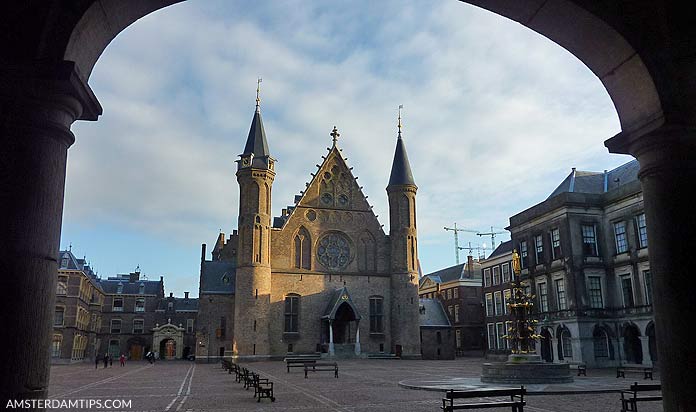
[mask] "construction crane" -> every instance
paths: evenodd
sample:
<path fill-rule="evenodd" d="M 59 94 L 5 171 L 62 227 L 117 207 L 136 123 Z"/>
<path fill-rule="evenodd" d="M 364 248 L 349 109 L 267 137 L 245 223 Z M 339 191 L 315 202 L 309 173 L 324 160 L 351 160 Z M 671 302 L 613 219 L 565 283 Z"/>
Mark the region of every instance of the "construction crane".
<path fill-rule="evenodd" d="M 454 232 L 455 247 L 455 251 L 456 263 L 458 266 L 459 262 L 459 251 L 461 248 L 459 247 L 458 238 L 458 232 L 465 232 L 478 233 L 478 231 L 458 228 L 456 222 L 455 222 L 453 228 L 444 227 L 445 230 Z"/>
<path fill-rule="evenodd" d="M 485 242 L 481 247 L 477 246 L 473 246 L 472 247 L 471 242 L 468 242 L 469 247 L 459 247 L 459 250 L 469 250 L 469 255 L 473 255 L 473 250 L 477 250 L 479 259 L 481 258 L 481 253 L 483 253 L 483 258 L 485 258 L 486 251 Z"/>
<path fill-rule="evenodd" d="M 495 235 L 497 234 L 501 234 L 508 233 L 505 231 L 494 231 L 494 227 L 491 226 L 490 231 L 491 232 L 477 232 L 476 234 L 479 236 L 491 236 L 491 249 L 495 251 Z"/>

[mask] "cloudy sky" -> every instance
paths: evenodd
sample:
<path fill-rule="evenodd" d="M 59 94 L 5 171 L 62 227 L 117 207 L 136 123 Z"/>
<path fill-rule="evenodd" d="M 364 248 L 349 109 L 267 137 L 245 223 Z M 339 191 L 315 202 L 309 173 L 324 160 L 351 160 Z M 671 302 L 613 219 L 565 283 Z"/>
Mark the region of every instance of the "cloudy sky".
<path fill-rule="evenodd" d="M 554 43 L 517 23 L 457 1 L 411 0 L 271 1 L 191 0 L 148 15 L 124 31 L 108 46 L 89 80 L 105 111 L 99 122 L 80 122 L 73 127 L 78 140 L 69 153 L 62 246 L 89 260 L 102 278 L 133 270 L 138 265 L 151 280 L 164 274 L 166 292 L 197 295 L 200 243 L 213 243 L 220 229 L 227 234 L 236 227 L 238 192 L 234 162 L 242 151 L 254 109 L 257 77 L 262 77 L 262 112 L 270 150 L 278 160 L 272 207 L 276 216 L 303 188 L 331 142 L 330 131 L 335 124 L 341 132 L 340 146 L 388 232 L 386 187 L 395 145 L 397 108 L 403 103 L 404 137 L 418 189 L 419 252 L 425 274 L 455 264 L 453 235 L 444 226 L 486 231 L 507 227 L 511 216 L 545 199 L 572 169 L 600 171 L 621 165 L 632 158 L 608 153 L 602 142 L 620 131 L 615 109 L 601 83 L 579 60 Z M 460 246 L 483 246 L 490 250 L 491 238 L 460 232 Z M 510 239 L 502 233 L 495 242 Z"/>

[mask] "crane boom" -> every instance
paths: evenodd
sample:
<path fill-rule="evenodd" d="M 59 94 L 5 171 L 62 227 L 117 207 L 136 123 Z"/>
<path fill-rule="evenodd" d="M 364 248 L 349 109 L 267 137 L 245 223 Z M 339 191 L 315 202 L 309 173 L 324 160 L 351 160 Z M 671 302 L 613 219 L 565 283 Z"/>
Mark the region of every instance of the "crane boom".
<path fill-rule="evenodd" d="M 460 248 L 458 242 L 458 232 L 467 232 L 478 233 L 478 231 L 458 228 L 456 222 L 455 222 L 453 228 L 444 227 L 444 230 L 451 231 L 455 232 L 454 233 L 455 247 L 455 253 L 456 263 L 458 266 L 459 262 L 459 252 Z"/>

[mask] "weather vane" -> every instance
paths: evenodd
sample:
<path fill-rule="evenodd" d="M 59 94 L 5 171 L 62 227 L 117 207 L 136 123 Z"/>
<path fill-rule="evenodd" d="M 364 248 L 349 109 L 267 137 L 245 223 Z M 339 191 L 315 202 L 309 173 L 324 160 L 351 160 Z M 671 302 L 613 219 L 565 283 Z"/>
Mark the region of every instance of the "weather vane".
<path fill-rule="evenodd" d="M 262 78 L 259 77 L 257 80 L 256 100 L 256 109 L 258 113 L 260 106 L 260 83 L 262 82 Z"/>
<path fill-rule="evenodd" d="M 403 108 L 403 107 L 402 103 L 398 108 L 399 109 L 398 122 L 398 132 L 400 138 L 401 136 L 401 130 L 402 126 L 401 119 L 401 112 Z"/>

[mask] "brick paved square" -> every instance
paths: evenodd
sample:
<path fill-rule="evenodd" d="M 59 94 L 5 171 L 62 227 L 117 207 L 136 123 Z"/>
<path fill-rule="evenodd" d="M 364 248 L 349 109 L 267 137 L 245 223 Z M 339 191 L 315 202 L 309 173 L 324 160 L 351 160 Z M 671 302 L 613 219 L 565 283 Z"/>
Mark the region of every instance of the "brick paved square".
<path fill-rule="evenodd" d="M 247 390 L 217 364 L 198 364 L 182 361 L 161 362 L 151 365 L 145 362 L 130 362 L 124 367 L 94 368 L 94 365 L 80 364 L 54 366 L 51 371 L 50 398 L 64 400 L 131 400 L 130 408 L 90 410 L 104 410 L 184 412 L 192 411 L 329 411 L 352 412 L 375 411 L 439 411 L 441 406 L 442 392 L 408 389 L 398 386 L 401 381 L 435 380 L 451 378 L 476 380 L 480 373 L 482 358 L 461 358 L 454 361 L 360 360 L 339 360 L 339 378 L 334 378 L 332 372 L 311 372 L 306 380 L 300 368 L 296 368 L 287 373 L 283 362 L 261 362 L 244 365 L 274 382 L 276 402 L 265 399 L 259 403 L 253 396 L 253 390 Z M 620 410 L 619 393 L 586 393 L 578 394 L 529 395 L 525 410 L 533 412 L 559 412 L 572 411 L 607 412 Z M 620 387 L 628 387 L 634 380 L 615 378 L 614 370 L 588 370 L 588 377 L 576 377 L 575 387 L 596 390 L 613 390 Z M 641 405 L 640 411 L 652 412 L 663 411 L 660 402 Z M 488 409 L 494 412 L 510 409 Z M 89 410 L 72 408 L 59 410 Z"/>

